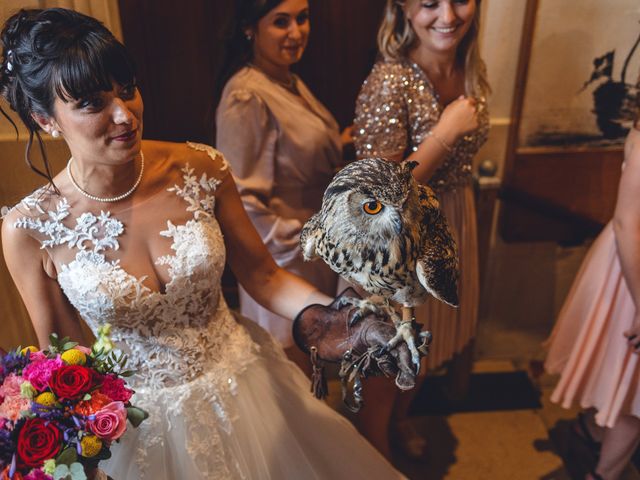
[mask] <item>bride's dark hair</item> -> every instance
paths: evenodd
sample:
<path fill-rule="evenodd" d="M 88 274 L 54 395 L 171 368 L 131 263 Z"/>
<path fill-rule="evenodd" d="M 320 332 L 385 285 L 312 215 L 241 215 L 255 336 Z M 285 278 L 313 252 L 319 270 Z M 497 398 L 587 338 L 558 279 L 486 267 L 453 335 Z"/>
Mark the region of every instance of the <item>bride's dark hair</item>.
<path fill-rule="evenodd" d="M 51 172 L 35 115 L 47 118 L 53 116 L 53 107 L 56 96 L 65 101 L 81 99 L 101 91 L 109 91 L 113 88 L 112 81 L 125 86 L 135 83 L 135 65 L 126 48 L 96 19 L 71 10 L 53 8 L 47 9 L 20 10 L 6 21 L 1 34 L 2 55 L 0 59 L 0 93 L 8 102 L 12 110 L 16 111 L 29 132 L 29 137 L 25 151 L 25 161 L 37 173 L 45 177 L 53 185 Z M 34 138 L 36 138 L 43 158 L 43 168 L 38 168 L 33 165 L 30 154 Z M 0 112 L 16 127 L 0 107 Z"/>

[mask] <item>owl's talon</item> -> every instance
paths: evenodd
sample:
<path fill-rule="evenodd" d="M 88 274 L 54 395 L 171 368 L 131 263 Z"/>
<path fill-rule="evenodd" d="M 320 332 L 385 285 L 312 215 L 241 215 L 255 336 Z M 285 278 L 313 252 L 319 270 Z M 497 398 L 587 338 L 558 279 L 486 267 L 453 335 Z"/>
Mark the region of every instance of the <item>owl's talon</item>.
<path fill-rule="evenodd" d="M 358 310 L 353 314 L 348 323 L 349 327 L 352 327 L 364 318 L 362 311 L 363 310 Z"/>
<path fill-rule="evenodd" d="M 415 333 L 410 321 L 405 321 L 397 323 L 396 328 L 396 334 L 387 344 L 384 348 L 391 349 L 395 348 L 402 340 L 406 343 L 411 355 L 412 362 L 415 367 L 416 375 L 418 375 L 420 370 L 420 353 L 415 343 Z"/>

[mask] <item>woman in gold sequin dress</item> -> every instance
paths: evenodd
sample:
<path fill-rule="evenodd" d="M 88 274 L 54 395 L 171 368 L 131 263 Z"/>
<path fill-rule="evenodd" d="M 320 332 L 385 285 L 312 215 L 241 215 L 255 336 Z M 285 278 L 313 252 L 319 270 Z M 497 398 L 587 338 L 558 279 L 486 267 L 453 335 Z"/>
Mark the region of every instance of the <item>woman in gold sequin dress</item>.
<path fill-rule="evenodd" d="M 429 185 L 436 191 L 458 244 L 460 260 L 459 308 L 454 309 L 432 298 L 416 311 L 416 319 L 433 332 L 434 340 L 428 360 L 429 368 L 434 369 L 450 361 L 451 394 L 455 396 L 466 389 L 477 319 L 479 291 L 476 215 L 472 182 L 472 158 L 488 137 L 489 121 L 485 97 L 490 91 L 483 62 L 479 56 L 478 37 L 480 13 L 478 0 L 388 0 L 378 36 L 378 45 L 382 59 L 377 62 L 363 85 L 357 101 L 354 136 L 358 158 L 383 157 L 393 161 L 411 160 L 419 162 L 413 174 L 420 181 Z M 420 455 L 424 450 L 424 440 L 414 436 L 406 446 L 409 454 Z M 396 404 L 396 417 L 404 419 L 412 396 L 404 395 Z M 379 439 L 386 433 L 382 427 L 377 429 Z M 381 443 L 368 435 L 375 444 Z"/>

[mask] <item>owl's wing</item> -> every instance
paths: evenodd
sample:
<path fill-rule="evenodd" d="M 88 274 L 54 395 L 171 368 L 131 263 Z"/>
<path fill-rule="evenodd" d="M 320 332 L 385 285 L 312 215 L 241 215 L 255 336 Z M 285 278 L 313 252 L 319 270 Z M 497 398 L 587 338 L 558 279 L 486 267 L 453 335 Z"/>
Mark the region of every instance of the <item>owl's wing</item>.
<path fill-rule="evenodd" d="M 431 295 L 452 306 L 458 306 L 458 293 L 457 282 L 459 274 L 457 245 L 452 235 L 445 217 L 441 211 L 439 202 L 433 190 L 424 185 L 420 185 L 420 202 L 424 212 L 423 223 L 425 228 L 421 252 L 417 263 L 416 270 L 420 283 Z"/>
<path fill-rule="evenodd" d="M 316 246 L 320 231 L 320 226 L 319 213 L 316 213 L 306 222 L 301 231 L 300 236 L 300 244 L 304 259 L 308 261 L 317 258 Z"/>

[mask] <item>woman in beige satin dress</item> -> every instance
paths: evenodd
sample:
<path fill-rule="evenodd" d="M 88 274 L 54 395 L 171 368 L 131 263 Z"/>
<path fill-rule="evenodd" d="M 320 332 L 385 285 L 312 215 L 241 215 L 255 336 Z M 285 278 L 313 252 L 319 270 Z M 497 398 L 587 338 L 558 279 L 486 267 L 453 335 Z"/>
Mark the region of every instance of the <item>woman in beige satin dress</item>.
<path fill-rule="evenodd" d="M 238 25 L 227 53 L 234 63 L 226 68 L 226 81 L 216 115 L 216 146 L 228 159 L 244 205 L 252 221 L 278 265 L 303 277 L 326 294 L 336 295 L 337 276 L 322 262 L 304 262 L 299 248 L 299 233 L 306 220 L 320 208 L 323 193 L 334 173 L 342 164 L 342 141 L 338 126 L 332 115 L 313 95 L 299 77 L 290 71 L 290 66 L 300 60 L 306 46 L 309 33 L 309 8 L 307 0 L 262 1 L 246 0 L 240 2 Z M 263 309 L 240 287 L 241 313 L 257 322 L 279 340 L 293 359 L 305 370 L 309 369 L 308 362 L 293 345 L 289 321 Z"/>

